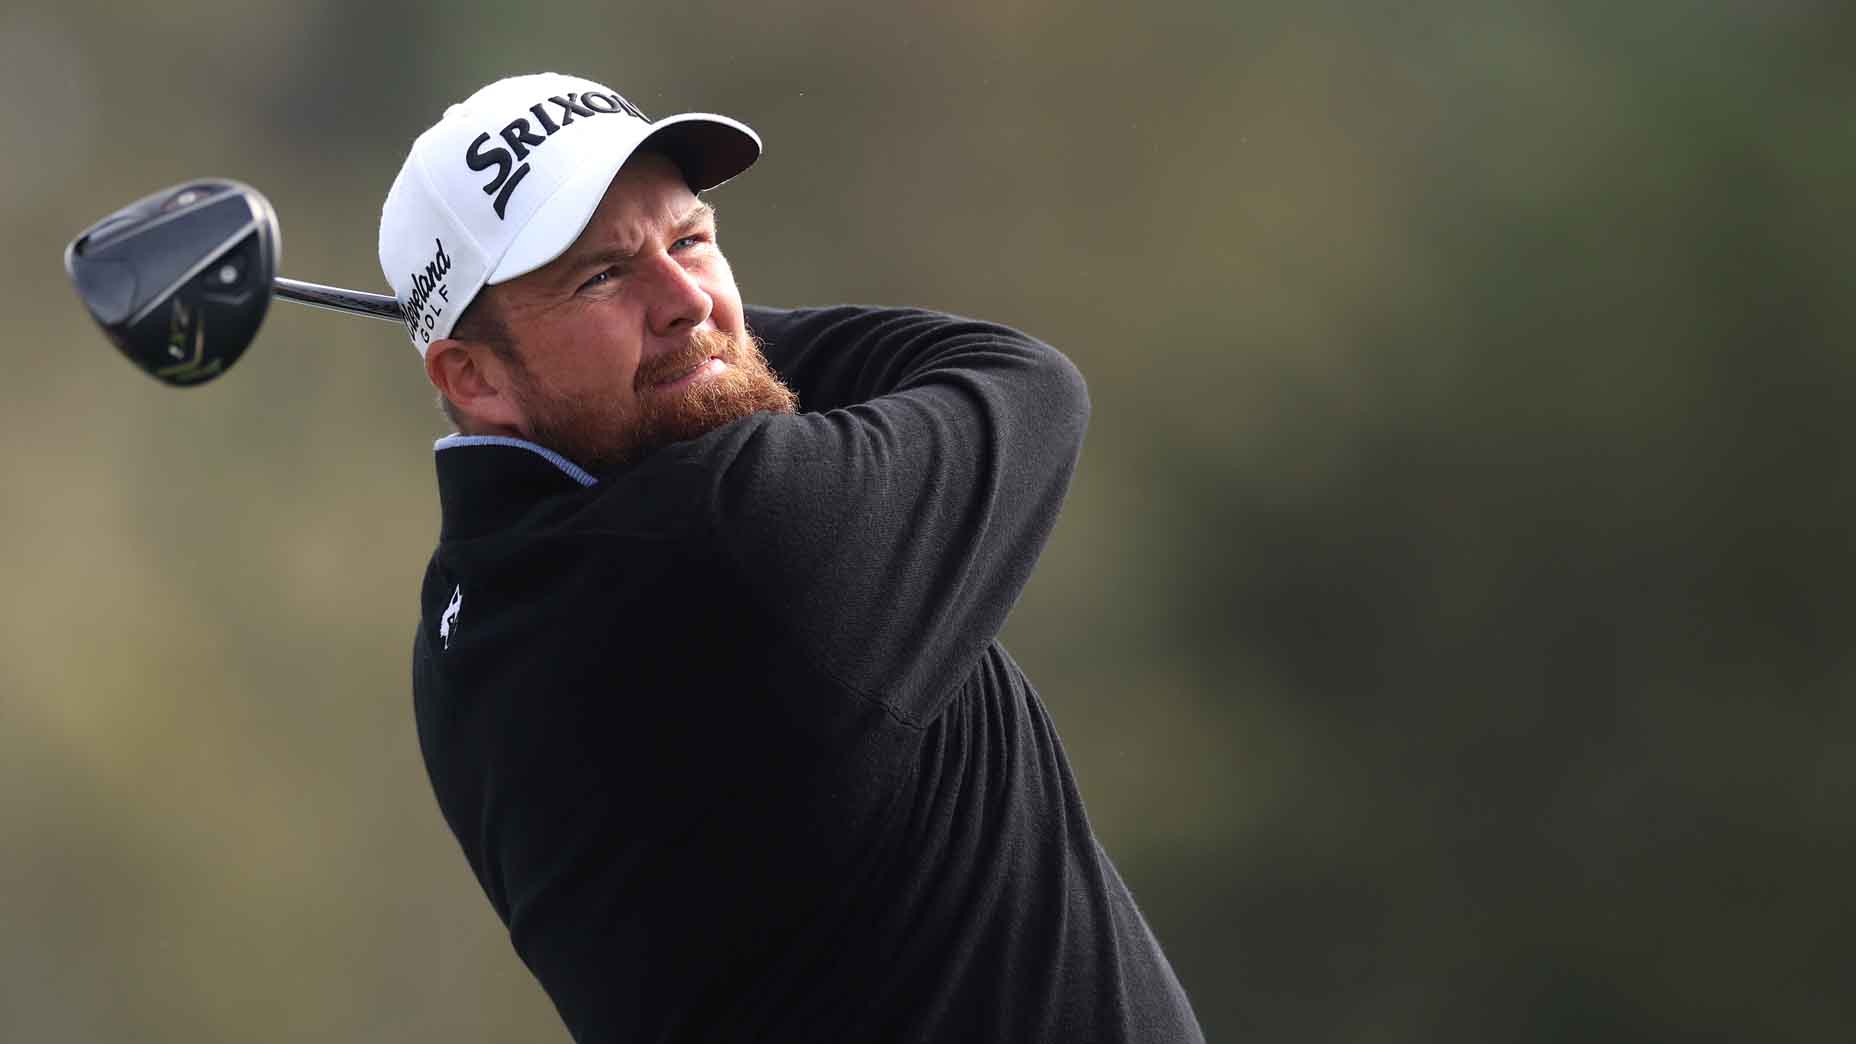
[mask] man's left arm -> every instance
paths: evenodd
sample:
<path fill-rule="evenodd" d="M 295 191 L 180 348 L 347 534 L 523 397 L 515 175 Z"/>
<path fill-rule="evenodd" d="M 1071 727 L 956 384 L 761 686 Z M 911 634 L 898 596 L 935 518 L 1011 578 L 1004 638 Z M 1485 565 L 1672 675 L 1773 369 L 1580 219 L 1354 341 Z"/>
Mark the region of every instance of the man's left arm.
<path fill-rule="evenodd" d="M 1088 395 L 1078 370 L 1057 350 L 1008 327 L 919 310 L 836 308 L 761 315 L 757 330 L 801 393 L 801 415 L 758 415 L 745 428 L 712 498 L 716 536 L 738 574 L 798 649 L 843 686 L 883 701 L 905 717 L 924 721 L 975 663 L 1005 622 L 1054 524 L 1078 456 L 1088 415 Z"/>

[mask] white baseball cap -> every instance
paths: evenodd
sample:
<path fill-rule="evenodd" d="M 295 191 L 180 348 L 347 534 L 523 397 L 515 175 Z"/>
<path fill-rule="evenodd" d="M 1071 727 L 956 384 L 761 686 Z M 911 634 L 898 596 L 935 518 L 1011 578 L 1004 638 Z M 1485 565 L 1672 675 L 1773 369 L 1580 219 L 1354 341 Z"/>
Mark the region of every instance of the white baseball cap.
<path fill-rule="evenodd" d="M 663 152 L 678 165 L 693 192 L 713 188 L 743 171 L 761 155 L 761 141 L 750 127 L 723 116 L 693 112 L 652 121 L 626 99 L 597 82 L 552 72 L 507 78 L 490 84 L 447 110 L 441 120 L 416 139 L 384 202 L 379 231 L 379 259 L 404 315 L 414 345 L 423 357 L 430 343 L 448 336 L 461 313 L 483 286 L 504 282 L 539 268 L 562 254 L 581 234 L 621 166 L 643 145 Z"/>

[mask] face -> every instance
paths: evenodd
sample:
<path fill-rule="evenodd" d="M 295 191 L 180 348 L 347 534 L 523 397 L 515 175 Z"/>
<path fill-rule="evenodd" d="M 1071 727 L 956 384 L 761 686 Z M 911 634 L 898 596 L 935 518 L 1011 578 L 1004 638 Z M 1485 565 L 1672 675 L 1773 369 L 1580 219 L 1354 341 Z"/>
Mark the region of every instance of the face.
<path fill-rule="evenodd" d="M 689 190 L 676 166 L 660 155 L 637 156 L 616 176 L 583 233 L 561 257 L 542 268 L 484 291 L 513 342 L 514 366 L 495 358 L 480 344 L 477 358 L 501 401 L 486 411 L 502 426 L 596 470 L 625 463 L 671 442 L 688 439 L 759 410 L 792 412 L 797 405 L 747 334 L 740 295 L 717 240 L 714 212 Z"/>

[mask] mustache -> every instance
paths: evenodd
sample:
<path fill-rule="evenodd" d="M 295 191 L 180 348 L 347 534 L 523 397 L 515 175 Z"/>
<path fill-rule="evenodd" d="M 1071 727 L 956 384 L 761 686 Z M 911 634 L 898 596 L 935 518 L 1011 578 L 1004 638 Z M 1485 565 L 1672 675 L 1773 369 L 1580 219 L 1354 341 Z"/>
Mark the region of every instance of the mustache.
<path fill-rule="evenodd" d="M 634 382 L 636 388 L 643 389 L 683 375 L 712 357 L 717 358 L 730 365 L 737 365 L 742 355 L 742 348 L 734 337 L 719 330 L 703 330 L 692 333 L 683 347 L 640 362 Z"/>

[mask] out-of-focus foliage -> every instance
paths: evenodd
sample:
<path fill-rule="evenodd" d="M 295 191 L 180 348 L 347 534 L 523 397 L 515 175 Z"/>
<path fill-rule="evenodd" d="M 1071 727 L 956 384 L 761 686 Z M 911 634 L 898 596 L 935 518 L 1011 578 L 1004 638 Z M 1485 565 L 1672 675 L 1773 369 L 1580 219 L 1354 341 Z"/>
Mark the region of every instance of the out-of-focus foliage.
<path fill-rule="evenodd" d="M 485 1041 L 566 1039 L 469 876 L 430 799 L 411 727 L 406 660 L 418 578 L 437 523 L 428 440 L 443 430 L 413 353 L 393 327 L 280 304 L 233 373 L 197 391 L 160 388 L 114 356 L 81 313 L 58 264 L 67 237 L 118 204 L 192 175 L 234 175 L 264 188 L 284 221 L 288 275 L 373 288 L 377 206 L 411 138 L 453 101 L 496 75 L 554 67 L 608 81 L 646 109 L 737 114 L 767 137 L 763 164 L 715 194 L 731 259 L 750 299 L 778 305 L 856 300 L 931 305 L 1017 324 L 1067 350 L 1091 380 L 1095 420 L 1067 513 L 1006 636 L 1056 715 L 1099 833 L 1142 902 L 1214 1040 L 1836 1040 L 1856 1028 L 1856 702 L 1850 330 L 1856 329 L 1856 8 L 1839 2 L 1366 4 L 1166 0 L 1144 5 L 972 0 L 944 3 L 436 4 L 29 1 L 0 10 L 0 275 L 10 449 L 0 460 L 0 1037 L 9 1041 Z"/>

